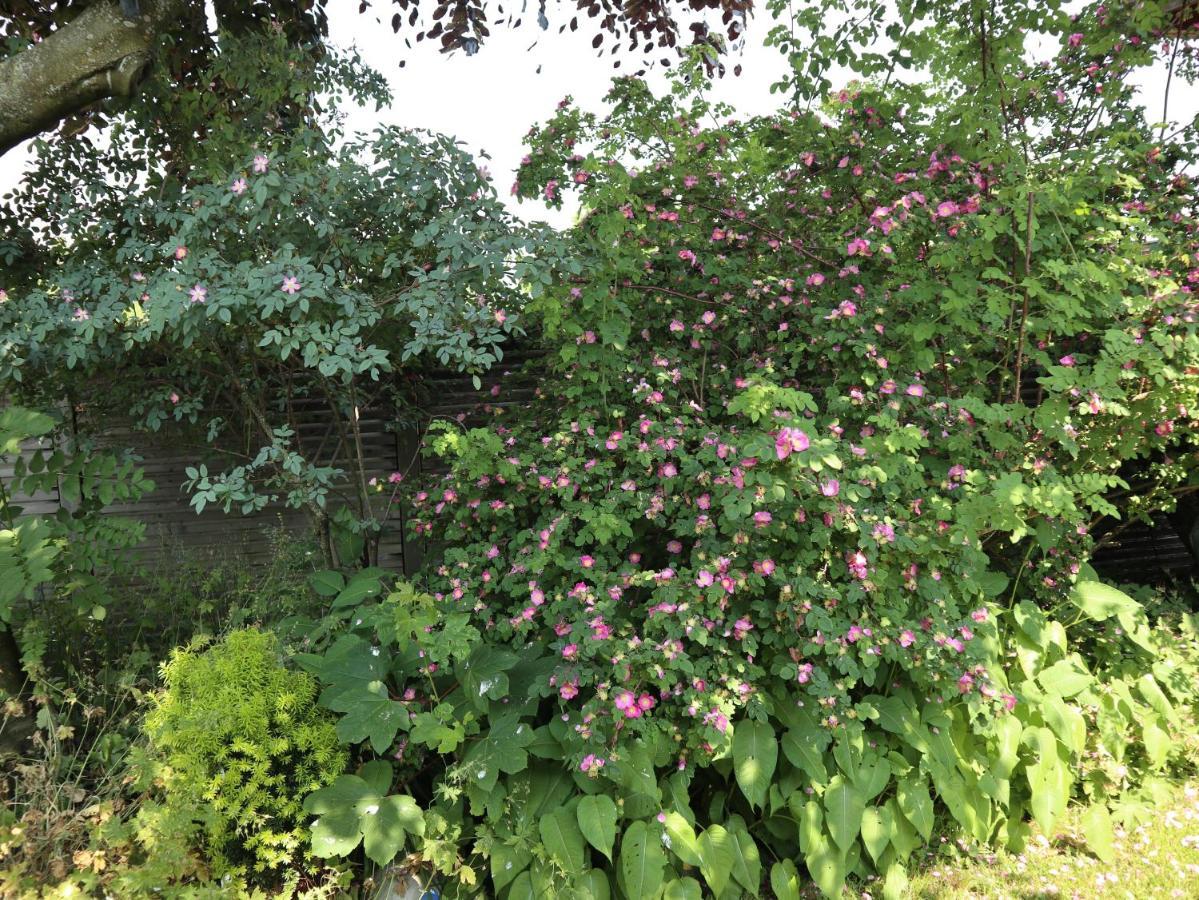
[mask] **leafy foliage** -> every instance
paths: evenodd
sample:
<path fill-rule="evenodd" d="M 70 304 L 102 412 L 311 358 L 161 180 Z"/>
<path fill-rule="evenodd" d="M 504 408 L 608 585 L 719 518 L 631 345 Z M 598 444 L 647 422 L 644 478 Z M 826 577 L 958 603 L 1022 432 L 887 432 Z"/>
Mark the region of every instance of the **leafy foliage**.
<path fill-rule="evenodd" d="M 346 758 L 329 719 L 315 704 L 317 689 L 311 677 L 285 669 L 275 639 L 269 633 L 251 629 L 229 633 L 220 643 L 205 647 L 202 642 L 175 652 L 163 668 L 164 689 L 146 718 L 146 731 L 156 752 L 162 755 L 169 769 L 164 811 L 200 821 L 203 832 L 198 836 L 217 875 L 233 873 L 270 885 L 303 862 L 306 854 L 303 797 L 328 785 L 343 772 Z M 151 820 L 161 813 L 151 809 L 142 813 Z"/>
<path fill-rule="evenodd" d="M 1194 644 L 1155 633 L 1136 600 L 1102 583 L 1088 562 L 1096 532 L 1121 517 L 1167 508 L 1195 486 L 1193 435 L 1199 391 L 1190 181 L 1174 168 L 1194 147 L 1189 130 L 1165 152 L 1120 79 L 1150 58 L 1146 20 L 1088 12 L 1046 66 L 1022 71 L 1019 95 L 998 109 L 962 67 L 922 85 L 852 86 L 814 112 L 729 121 L 693 85 L 656 99 L 635 79 L 616 83 L 605 118 L 566 107 L 532 136 L 517 190 L 558 203 L 567 188 L 579 190 L 586 213 L 576 231 L 586 271 L 534 305 L 557 355 L 558 375 L 527 419 L 471 430 L 442 427 L 431 440 L 451 474 L 412 494 L 414 530 L 442 550 L 423 586 L 359 608 L 325 656 L 305 659 L 369 753 L 402 752 L 426 820 L 425 859 L 465 894 L 486 872 L 498 897 L 536 896 L 564 882 L 580 896 L 763 895 L 796 896 L 803 873 L 831 897 L 853 876 L 880 875 L 887 896 L 901 896 L 911 855 L 940 830 L 1019 849 L 1030 817 L 1049 830 L 1076 798 L 1095 802 L 1090 840 L 1103 854 L 1110 822 L 1142 818 L 1164 775 L 1186 763 L 1179 728 L 1196 704 Z M 903 46 L 930 64 L 967 37 L 936 31 L 935 20 Z M 996 66 L 1016 68 L 1019 16 L 1000 20 Z M 1080 136 L 1055 92 L 1103 113 Z M 371 672 L 347 675 L 340 664 L 370 646 Z M 1102 93 L 1084 76 L 1098 53 L 1106 60 Z M 449 754 L 449 768 L 419 787 L 428 760 Z M 607 795 L 618 813 L 614 829 L 590 801 Z"/>

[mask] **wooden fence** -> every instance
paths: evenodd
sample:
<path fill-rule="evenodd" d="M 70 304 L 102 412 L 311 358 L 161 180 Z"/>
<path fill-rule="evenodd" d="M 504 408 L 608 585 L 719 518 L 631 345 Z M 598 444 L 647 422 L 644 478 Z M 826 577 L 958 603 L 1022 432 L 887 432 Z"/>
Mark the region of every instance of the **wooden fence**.
<path fill-rule="evenodd" d="M 197 516 L 184 489 L 186 468 L 207 457 L 211 448 L 134 433 L 116 423 L 89 423 L 91 430 L 105 435 L 113 447 L 131 447 L 144 459 L 143 466 L 157 488 L 136 504 L 111 507 L 113 514 L 129 515 L 147 523 L 146 539 L 140 549 L 144 561 L 153 566 L 168 566 L 180 558 L 232 558 L 251 564 L 266 562 L 272 552 L 271 528 L 301 533 L 309 526 L 303 514 L 276 504 L 248 517 L 210 508 Z M 531 402 L 540 381 L 542 352 L 533 348 L 515 348 L 475 388 L 470 377 L 446 369 L 424 372 L 416 391 L 421 400 L 417 421 L 402 422 L 394 409 L 365 409 L 359 420 L 369 472 L 384 480 L 392 472 L 405 472 L 409 478 L 439 470 L 421 451 L 424 432 L 430 422 L 445 417 L 469 426 L 490 418 L 494 407 L 514 407 Z M 1093 562 L 1108 577 L 1119 580 L 1149 581 L 1194 569 L 1197 560 L 1174 527 L 1163 517 L 1151 525 L 1135 522 L 1120 532 L 1119 539 L 1105 546 Z M 405 509 L 398 503 L 391 509 L 379 547 L 379 563 L 394 571 L 414 572 L 421 562 L 423 547 L 406 536 Z M 299 439 L 306 450 L 321 444 L 331 427 L 324 405 L 315 403 L 298 409 Z M 30 514 L 52 514 L 62 502 L 55 492 L 19 500 Z M 0 479 L 12 475 L 12 468 L 0 466 Z M 1035 383 L 1030 381 L 1028 402 L 1034 402 Z M 345 465 L 346 460 L 326 459 L 322 462 Z"/>
<path fill-rule="evenodd" d="M 111 505 L 110 513 L 135 518 L 147 524 L 145 540 L 138 549 L 141 560 L 150 567 L 169 566 L 180 559 L 230 559 L 254 565 L 266 562 L 273 552 L 272 529 L 304 534 L 310 526 L 303 512 L 275 503 L 250 516 L 210 507 L 197 515 L 184 488 L 187 468 L 206 461 L 214 473 L 229 465 L 203 441 L 190 442 L 167 424 L 159 435 L 132 431 L 124 422 L 93 422 L 81 426 L 109 447 L 134 450 L 156 489 L 135 503 Z M 544 355 L 536 349 L 518 348 L 506 354 L 504 360 L 482 379 L 482 387 L 476 390 L 470 376 L 448 370 L 425 371 L 415 389 L 421 405 L 403 419 L 393 407 L 363 409 L 359 421 L 368 474 L 385 481 L 392 472 L 404 472 L 411 478 L 439 470 L 422 452 L 423 435 L 431 421 L 448 418 L 470 426 L 490 418 L 495 407 L 515 407 L 531 401 L 540 377 L 536 362 Z M 420 562 L 423 547 L 406 538 L 405 510 L 399 502 L 390 508 L 379 546 L 379 564 L 395 571 L 413 572 Z M 306 454 L 336 442 L 327 441 L 332 425 L 324 402 L 296 401 L 297 440 Z M 64 504 L 57 491 L 15 499 L 30 514 L 52 514 Z M 349 460 L 322 452 L 319 463 L 347 469 Z M 253 453 L 258 447 L 251 435 L 236 449 Z M 26 454 L 52 446 L 46 441 L 27 443 Z M 12 463 L 0 466 L 0 480 L 12 476 Z"/>

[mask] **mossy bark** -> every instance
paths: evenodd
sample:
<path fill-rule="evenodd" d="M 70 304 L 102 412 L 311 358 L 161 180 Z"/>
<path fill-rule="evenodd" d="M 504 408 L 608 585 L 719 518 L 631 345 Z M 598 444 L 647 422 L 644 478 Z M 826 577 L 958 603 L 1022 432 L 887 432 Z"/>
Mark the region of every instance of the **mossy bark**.
<path fill-rule="evenodd" d="M 0 61 L 0 155 L 95 102 L 110 97 L 130 96 L 153 58 L 161 32 L 180 19 L 186 5 L 184 0 L 143 0 L 138 17 L 126 18 L 113 0 L 98 0 L 65 25 L 23 51 Z"/>

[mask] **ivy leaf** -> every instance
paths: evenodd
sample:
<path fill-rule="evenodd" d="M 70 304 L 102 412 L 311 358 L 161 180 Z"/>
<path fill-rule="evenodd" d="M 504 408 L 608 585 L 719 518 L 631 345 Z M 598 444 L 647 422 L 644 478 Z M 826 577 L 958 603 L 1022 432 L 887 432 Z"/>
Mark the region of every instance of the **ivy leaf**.
<path fill-rule="evenodd" d="M 735 726 L 733 738 L 733 760 L 737 783 L 752 806 L 759 809 L 763 807 L 768 789 L 777 763 L 778 745 L 773 729 L 768 724 L 752 720 L 743 720 Z"/>
<path fill-rule="evenodd" d="M 582 834 L 590 844 L 602 853 L 611 861 L 616 832 L 617 810 L 615 803 L 608 794 L 599 794 L 582 798 L 576 810 L 577 821 Z"/>

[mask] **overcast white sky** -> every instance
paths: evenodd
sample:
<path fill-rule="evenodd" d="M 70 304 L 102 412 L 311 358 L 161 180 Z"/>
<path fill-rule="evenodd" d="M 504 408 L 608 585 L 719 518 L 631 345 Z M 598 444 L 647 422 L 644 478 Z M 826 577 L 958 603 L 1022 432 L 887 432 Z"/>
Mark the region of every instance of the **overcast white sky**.
<path fill-rule="evenodd" d="M 341 46 L 357 45 L 366 62 L 387 76 L 395 98 L 392 107 L 379 112 L 351 109 L 348 124 L 350 130 L 369 130 L 382 123 L 424 128 L 457 136 L 471 151 L 485 151 L 492 157 L 489 166 L 501 197 L 507 198 L 515 169 L 523 152 L 520 140 L 530 126 L 547 118 L 564 95 L 571 94 L 584 108 L 597 109 L 613 74 L 634 69 L 634 59 L 626 59 L 619 71 L 612 68 L 612 56 L 597 57 L 584 21 L 578 32 L 557 34 L 558 26 L 569 20 L 569 13 L 552 21 L 549 31 L 542 32 L 527 13 L 523 27 L 515 31 L 496 23 L 490 39 L 475 57 L 441 55 L 426 42 L 409 51 L 389 27 L 390 4 L 378 3 L 387 15 L 381 23 L 372 11 L 360 16 L 346 3 L 331 18 L 331 38 Z M 771 20 L 763 14 L 750 22 L 744 48 L 728 64 L 742 63 L 742 76 L 724 78 L 714 89 L 713 97 L 731 102 L 741 114 L 765 113 L 777 107 L 779 97 L 769 94 L 769 87 L 785 71 L 782 55 L 761 45 Z M 1170 120 L 1191 120 L 1199 109 L 1199 91 L 1176 80 L 1171 92 Z M 27 157 L 19 149 L 0 158 L 0 195 L 19 181 Z M 1160 117 L 1164 70 L 1147 74 L 1142 80 L 1153 119 Z M 539 204 L 527 201 L 516 208 L 520 215 L 568 225 L 568 215 L 549 213 Z M 649 74 L 651 83 L 664 87 L 667 75 L 660 69 Z M 404 69 L 397 66 L 401 57 L 408 62 Z"/>

